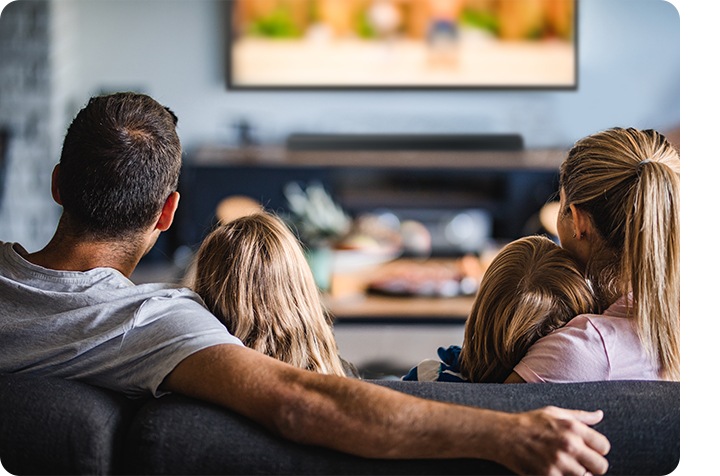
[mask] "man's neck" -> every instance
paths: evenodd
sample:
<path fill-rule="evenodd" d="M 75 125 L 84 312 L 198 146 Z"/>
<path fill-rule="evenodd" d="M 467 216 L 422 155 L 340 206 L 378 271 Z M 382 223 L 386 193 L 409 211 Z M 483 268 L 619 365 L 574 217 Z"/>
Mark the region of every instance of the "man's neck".
<path fill-rule="evenodd" d="M 45 268 L 62 271 L 85 271 L 96 268 L 105 267 L 116 269 L 128 278 L 132 274 L 139 261 L 145 253 L 146 248 L 132 243 L 113 241 L 100 241 L 58 237 L 57 233 L 50 242 L 41 250 L 23 257 L 32 263 Z"/>

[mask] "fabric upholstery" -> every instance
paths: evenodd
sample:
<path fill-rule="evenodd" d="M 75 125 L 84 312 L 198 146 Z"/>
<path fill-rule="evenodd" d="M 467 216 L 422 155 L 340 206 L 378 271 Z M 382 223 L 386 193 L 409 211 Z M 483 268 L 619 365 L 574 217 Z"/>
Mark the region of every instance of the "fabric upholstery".
<path fill-rule="evenodd" d="M 490 462 L 469 460 L 386 461 L 362 459 L 319 448 L 311 448 L 276 438 L 258 425 L 224 410 L 196 402 L 180 396 L 169 396 L 145 406 L 136 419 L 131 434 L 136 472 L 148 472 L 152 474 L 176 474 L 182 472 L 224 474 L 502 474 L 508 471 Z M 611 474 L 669 474 L 679 463 L 679 384 L 667 382 L 606 382 L 567 384 L 535 384 L 515 385 L 424 382 L 374 381 L 374 383 L 425 398 L 515 412 L 551 405 L 587 410 L 604 409 L 605 419 L 596 427 L 610 439 L 613 449 L 608 456 Z"/>
<path fill-rule="evenodd" d="M 225 410 L 175 395 L 169 395 L 142 408 L 131 431 L 128 473 L 144 474 L 279 474 L 283 475 L 322 474 L 507 474 L 503 467 L 484 461 L 462 460 L 397 461 L 365 459 L 321 448 L 301 445 L 276 437 L 257 424 Z"/>
<path fill-rule="evenodd" d="M 524 411 L 551 405 L 590 411 L 602 409 L 605 417 L 595 428 L 611 440 L 612 449 L 607 457 L 610 464 L 608 474 L 641 475 L 670 474 L 677 466 L 680 458 L 680 384 L 676 382 L 644 381 L 608 381 L 565 384 L 482 384 L 423 382 L 391 382 L 386 385 L 401 391 L 426 398 L 513 412 Z"/>
<path fill-rule="evenodd" d="M 506 474 L 507 470 L 491 462 L 465 459 L 449 460 L 383 460 L 359 458 L 326 449 L 301 445 L 276 437 L 256 423 L 216 406 L 178 395 L 172 395 L 137 402 L 108 391 L 71 381 L 13 376 L 0 376 L 0 459 L 6 470 L 15 474 L 375 474 Z M 612 441 L 609 474 L 669 475 L 679 463 L 679 382 L 626 381 L 561 384 L 520 384 L 516 385 L 386 381 L 377 380 L 372 383 L 425 398 L 515 412 L 551 405 L 587 410 L 602 409 L 605 413 L 604 420 L 596 427 Z"/>
<path fill-rule="evenodd" d="M 21 375 L 6 375 L 0 377 L 0 460 L 7 471 L 14 474 L 110 474 L 117 465 L 123 438 L 132 417 L 140 403 L 130 400 L 119 394 L 70 380 L 34 378 Z"/>

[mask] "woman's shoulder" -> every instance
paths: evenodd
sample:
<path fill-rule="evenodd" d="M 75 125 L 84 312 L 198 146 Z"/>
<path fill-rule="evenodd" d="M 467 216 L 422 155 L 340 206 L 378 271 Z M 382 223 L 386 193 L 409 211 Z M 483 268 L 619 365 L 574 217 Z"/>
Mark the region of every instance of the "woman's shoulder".
<path fill-rule="evenodd" d="M 635 325 L 632 319 L 632 307 L 628 299 L 621 298 L 601 314 L 582 314 L 573 318 L 563 327 L 555 332 L 575 332 L 579 331 L 599 333 L 601 334 L 612 333 L 620 331 L 633 330 Z"/>
<path fill-rule="evenodd" d="M 514 367 L 515 372 L 527 382 L 557 382 L 603 380 L 607 379 L 609 374 L 609 365 L 602 326 L 598 327 L 596 323 L 602 316 L 589 314 L 584 314 L 575 317 L 564 326 L 541 338 L 533 344 L 518 365 Z"/>
<path fill-rule="evenodd" d="M 541 338 L 531 346 L 526 355 L 514 370 L 527 382 L 550 382 L 604 380 L 617 376 L 613 372 L 613 366 L 624 367 L 627 355 L 637 356 L 643 354 L 635 349 L 641 349 L 634 327 L 634 320 L 629 318 L 628 303 L 624 300 L 619 300 L 602 314 L 584 314 L 576 316 L 564 326 Z"/>
<path fill-rule="evenodd" d="M 554 330 L 549 334 L 540 338 L 536 343 L 531 346 L 530 351 L 543 347 L 551 348 L 555 349 L 576 347 L 579 342 L 583 342 L 586 346 L 589 342 L 602 343 L 602 336 L 604 328 L 602 315 L 590 314 L 582 314 L 573 318 L 562 327 Z"/>

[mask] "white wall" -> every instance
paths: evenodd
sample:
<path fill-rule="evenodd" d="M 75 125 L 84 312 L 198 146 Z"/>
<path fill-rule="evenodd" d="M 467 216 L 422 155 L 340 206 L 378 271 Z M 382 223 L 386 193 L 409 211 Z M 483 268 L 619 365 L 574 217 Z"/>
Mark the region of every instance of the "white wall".
<path fill-rule="evenodd" d="M 529 147 L 566 146 L 588 133 L 616 125 L 670 129 L 679 124 L 679 16 L 673 5 L 662 0 L 579 0 L 579 87 L 577 91 L 439 92 L 253 92 L 227 91 L 225 84 L 225 9 L 221 0 L 55 0 L 58 10 L 71 10 L 76 25 L 58 34 L 74 36 L 77 50 L 70 53 L 77 69 L 72 88 L 67 94 L 69 110 L 77 110 L 87 98 L 101 90 L 141 88 L 175 110 L 180 118 L 180 134 L 186 148 L 205 143 L 231 143 L 236 135 L 232 126 L 242 118 L 250 119 L 264 141 L 282 141 L 290 132 L 520 132 Z"/>

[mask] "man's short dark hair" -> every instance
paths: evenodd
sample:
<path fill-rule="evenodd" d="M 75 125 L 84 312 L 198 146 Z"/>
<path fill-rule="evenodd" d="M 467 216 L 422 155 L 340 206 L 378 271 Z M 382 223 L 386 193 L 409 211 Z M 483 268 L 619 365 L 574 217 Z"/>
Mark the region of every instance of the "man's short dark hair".
<path fill-rule="evenodd" d="M 77 115 L 69 127 L 64 141 L 58 172 L 58 188 L 65 214 L 75 232 L 101 238 L 122 237 L 146 228 L 156 220 L 166 199 L 177 188 L 182 158 L 181 146 L 176 130 L 177 118 L 173 112 L 148 96 L 134 93 L 117 93 L 92 98 Z"/>

